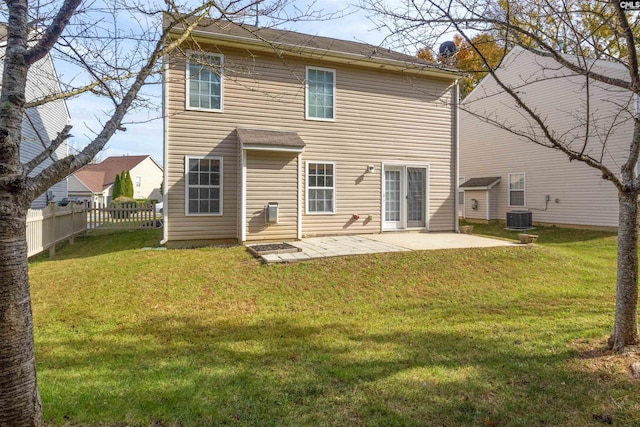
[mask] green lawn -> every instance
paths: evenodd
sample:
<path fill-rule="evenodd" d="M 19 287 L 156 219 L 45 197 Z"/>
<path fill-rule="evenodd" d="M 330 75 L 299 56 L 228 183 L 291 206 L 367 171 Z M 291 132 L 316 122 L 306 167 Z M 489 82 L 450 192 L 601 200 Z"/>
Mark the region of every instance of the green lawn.
<path fill-rule="evenodd" d="M 593 416 L 611 415 L 615 426 L 640 426 L 640 381 L 631 379 L 628 367 L 637 355 L 613 355 L 603 349 L 612 324 L 615 283 L 615 236 L 606 233 L 543 228 L 536 247 L 501 248 L 397 253 L 337 258 L 286 265 L 263 266 L 240 247 L 191 250 L 144 251 L 139 248 L 158 244 L 159 230 L 148 230 L 77 239 L 76 244 L 59 249 L 55 261 L 42 257 L 30 263 L 39 379 L 46 420 L 52 425 L 149 426 L 261 425 L 410 426 L 577 426 L 602 425 Z M 476 232 L 502 234 L 500 227 L 479 225 Z"/>

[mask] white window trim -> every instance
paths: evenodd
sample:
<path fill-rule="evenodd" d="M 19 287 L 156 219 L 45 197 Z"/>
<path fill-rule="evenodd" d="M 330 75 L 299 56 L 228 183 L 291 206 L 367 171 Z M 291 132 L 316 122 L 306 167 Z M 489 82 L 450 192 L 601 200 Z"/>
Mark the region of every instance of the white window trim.
<path fill-rule="evenodd" d="M 337 185 L 337 169 L 336 162 L 331 161 L 317 160 L 307 160 L 305 163 L 305 213 L 308 215 L 335 215 L 337 211 L 336 201 Z M 309 208 L 309 164 L 329 164 L 333 165 L 333 197 L 332 202 L 333 210 L 330 212 L 311 212 Z M 323 188 L 327 189 L 328 187 L 313 187 L 316 188 Z"/>
<path fill-rule="evenodd" d="M 464 207 L 464 206 L 466 202 L 466 195 L 463 188 L 462 190 L 460 187 L 460 185 L 465 182 L 466 182 L 465 176 L 459 176 L 457 189 L 458 191 L 458 205 Z M 463 194 L 463 203 L 460 203 L 459 200 L 460 192 L 464 193 Z"/>
<path fill-rule="evenodd" d="M 185 62 L 185 109 L 192 111 L 217 112 L 224 112 L 224 55 L 216 53 L 192 51 L 191 49 L 186 52 L 187 58 Z M 220 58 L 220 108 L 218 109 L 211 108 L 191 107 L 189 104 L 190 89 L 189 58 L 192 55 L 202 55 Z"/>
<path fill-rule="evenodd" d="M 305 66 L 305 106 L 304 104 L 305 111 L 305 120 L 317 121 L 334 122 L 336 121 L 337 102 L 336 79 L 336 70 L 334 69 L 311 66 Z M 309 70 L 315 70 L 328 72 L 332 72 L 333 76 L 333 118 L 329 119 L 325 118 L 318 118 L 309 116 L 308 111 L 309 113 L 308 105 L 309 101 L 309 97 L 308 76 Z"/>
<path fill-rule="evenodd" d="M 508 198 L 508 206 L 511 207 L 526 207 L 527 204 L 526 199 L 526 173 L 524 172 L 520 172 L 516 173 L 509 173 L 508 176 L 507 184 Z M 511 179 L 510 179 L 512 175 L 522 175 L 524 178 L 524 189 L 522 190 L 512 190 L 515 191 L 523 191 L 523 198 L 524 204 L 522 205 L 512 205 L 511 200 Z"/>
<path fill-rule="evenodd" d="M 391 231 L 422 230 L 430 231 L 430 200 L 431 196 L 430 187 L 431 189 L 430 182 L 431 164 L 429 163 L 393 161 L 382 162 L 382 172 L 380 175 L 380 186 L 381 190 L 380 195 L 380 232 Z M 398 167 L 405 168 L 409 167 L 422 168 L 426 169 L 426 186 L 425 209 L 425 227 L 411 227 L 395 229 L 385 227 L 385 207 L 383 202 L 386 189 L 385 176 L 385 170 L 390 167 Z"/>
<path fill-rule="evenodd" d="M 141 176 L 136 176 L 136 181 L 135 186 L 138 188 L 142 187 L 141 186 Z"/>
<path fill-rule="evenodd" d="M 185 216 L 207 217 L 214 216 L 222 216 L 224 213 L 223 197 L 224 191 L 223 178 L 224 174 L 223 165 L 223 157 L 213 156 L 185 156 L 184 167 L 184 186 Z M 188 180 L 189 167 L 189 160 L 200 160 L 202 159 L 215 160 L 219 160 L 220 164 L 220 182 L 219 186 L 220 190 L 220 213 L 189 213 L 189 194 L 190 188 Z"/>

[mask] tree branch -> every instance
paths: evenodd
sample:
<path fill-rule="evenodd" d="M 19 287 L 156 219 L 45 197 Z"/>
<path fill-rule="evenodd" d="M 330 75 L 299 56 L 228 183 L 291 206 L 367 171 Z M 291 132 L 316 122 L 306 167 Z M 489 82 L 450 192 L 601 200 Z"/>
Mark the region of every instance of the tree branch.
<path fill-rule="evenodd" d="M 489 73 L 494 79 L 500 88 L 512 98 L 517 106 L 521 108 L 526 112 L 528 117 L 532 119 L 543 133 L 551 148 L 564 152 L 571 160 L 577 160 L 585 163 L 601 171 L 604 177 L 610 180 L 616 187 L 621 188 L 622 184 L 615 174 L 601 162 L 584 153 L 584 148 L 579 152 L 571 149 L 565 144 L 555 138 L 543 119 L 510 87 L 502 81 L 485 56 L 475 46 L 471 39 L 461 27 L 457 21 L 452 18 L 451 23 L 467 42 L 472 45 L 487 67 Z M 549 147 L 549 146 L 541 143 L 531 136 L 496 121 L 492 121 L 485 117 L 485 121 L 519 136 L 523 136 L 536 143 Z M 587 79 L 591 76 L 588 69 L 585 66 L 585 70 Z"/>
<path fill-rule="evenodd" d="M 72 136 L 69 133 L 72 127 L 71 125 L 66 125 L 58 134 L 56 138 L 52 141 L 48 147 L 27 163 L 23 166 L 24 170 L 23 175 L 25 178 L 30 173 L 40 164 L 48 157 L 58 149 L 66 140 Z"/>
<path fill-rule="evenodd" d="M 57 13 L 52 22 L 48 27 L 32 48 L 28 49 L 25 55 L 25 59 L 28 65 L 33 64 L 48 54 L 51 49 L 55 44 L 69 22 L 82 0 L 66 0 Z"/>
<path fill-rule="evenodd" d="M 185 15 L 186 18 L 195 17 L 194 21 L 176 38 L 166 45 L 171 38 L 170 32 L 177 23 L 172 22 L 167 25 L 148 60 L 144 66 L 138 73 L 133 83 L 112 115 L 96 138 L 79 153 L 57 161 L 33 177 L 26 177 L 25 183 L 29 197 L 32 201 L 54 183 L 69 175 L 90 162 L 106 144 L 111 136 L 119 129 L 121 122 L 145 81 L 152 73 L 156 65 L 164 55 L 170 53 L 188 39 L 191 33 L 206 17 L 211 5 L 208 3 Z"/>
<path fill-rule="evenodd" d="M 629 64 L 628 68 L 631 81 L 631 90 L 638 96 L 640 96 L 640 81 L 638 73 L 638 60 L 635 41 L 633 32 L 629 25 L 628 19 L 619 2 L 614 2 L 617 14 L 628 50 Z M 630 145 L 630 153 L 627 161 L 621 169 L 625 181 L 631 181 L 635 178 L 635 171 L 638 161 L 640 146 L 640 141 L 637 134 L 638 130 L 638 117 L 635 117 L 634 135 Z"/>
<path fill-rule="evenodd" d="M 100 80 L 95 81 L 87 85 L 64 92 L 56 93 L 40 98 L 36 99 L 25 104 L 25 109 L 37 107 L 53 101 L 69 99 L 87 92 L 97 93 L 96 87 L 101 86 L 110 81 L 118 80 L 123 81 L 132 78 L 135 74 L 127 74 L 127 75 L 115 77 L 106 77 Z"/>

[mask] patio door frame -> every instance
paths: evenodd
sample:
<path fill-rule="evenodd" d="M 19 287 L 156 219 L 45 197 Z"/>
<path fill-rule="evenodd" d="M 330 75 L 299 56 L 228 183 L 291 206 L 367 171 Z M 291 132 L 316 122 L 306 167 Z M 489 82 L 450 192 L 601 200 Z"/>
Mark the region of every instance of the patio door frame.
<path fill-rule="evenodd" d="M 400 162 L 382 162 L 381 183 L 381 231 L 418 230 L 429 231 L 429 183 L 430 165 L 426 163 Z M 407 172 L 408 168 L 417 168 L 425 170 L 425 197 L 423 209 L 424 209 L 424 226 L 418 227 L 408 227 L 408 174 Z M 400 171 L 400 221 L 391 223 L 386 221 L 386 211 L 385 207 L 386 201 L 386 170 Z"/>

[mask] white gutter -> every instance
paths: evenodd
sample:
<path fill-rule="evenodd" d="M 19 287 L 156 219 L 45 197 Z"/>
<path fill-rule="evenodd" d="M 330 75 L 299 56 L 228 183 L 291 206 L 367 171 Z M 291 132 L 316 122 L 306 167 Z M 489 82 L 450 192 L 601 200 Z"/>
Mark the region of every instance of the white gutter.
<path fill-rule="evenodd" d="M 247 174 L 247 153 L 245 149 L 241 149 L 241 205 L 240 216 L 241 214 L 240 224 L 241 228 L 240 232 L 240 236 L 241 244 L 245 242 L 247 237 L 246 234 L 246 210 Z"/>
<path fill-rule="evenodd" d="M 168 239 L 169 218 L 168 215 L 168 127 L 167 122 L 169 118 L 168 113 L 168 92 L 167 88 L 168 80 L 168 61 L 166 56 L 164 56 L 162 66 L 163 70 L 162 75 L 162 80 L 163 124 L 163 195 L 163 238 L 160 242 L 161 245 L 167 244 Z"/>
<path fill-rule="evenodd" d="M 297 189 L 298 193 L 297 202 L 297 239 L 300 240 L 302 239 L 302 220 L 303 198 L 302 191 L 303 193 L 302 182 L 303 171 L 302 160 L 302 153 L 300 152 L 297 157 L 298 168 L 297 179 Z"/>

